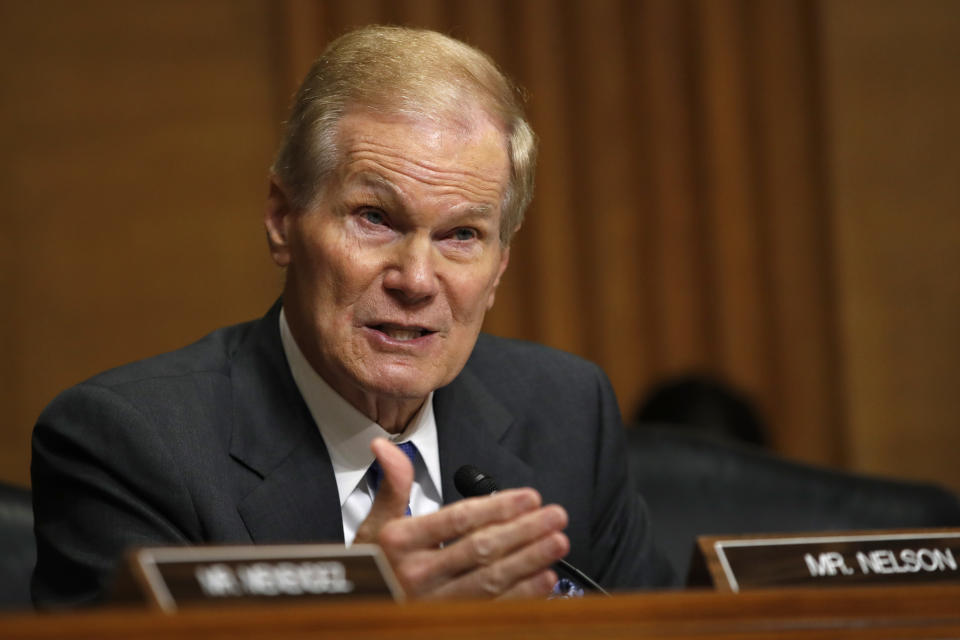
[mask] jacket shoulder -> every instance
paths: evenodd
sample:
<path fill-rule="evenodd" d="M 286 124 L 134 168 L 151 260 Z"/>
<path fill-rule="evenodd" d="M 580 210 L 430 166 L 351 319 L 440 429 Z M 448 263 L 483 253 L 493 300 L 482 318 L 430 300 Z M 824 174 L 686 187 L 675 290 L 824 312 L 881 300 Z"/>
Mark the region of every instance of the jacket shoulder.
<path fill-rule="evenodd" d="M 559 384 L 583 384 L 584 380 L 603 375 L 599 367 L 595 364 L 577 355 L 528 341 L 498 337 L 487 334 L 481 334 L 465 368 L 482 379 L 503 380 L 509 383 L 535 384 L 539 382 L 552 386 Z"/>

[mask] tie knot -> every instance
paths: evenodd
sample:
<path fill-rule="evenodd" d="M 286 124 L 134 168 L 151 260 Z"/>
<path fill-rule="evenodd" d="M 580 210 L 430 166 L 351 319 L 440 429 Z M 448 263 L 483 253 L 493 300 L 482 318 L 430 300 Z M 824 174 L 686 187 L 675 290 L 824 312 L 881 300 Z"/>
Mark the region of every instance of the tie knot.
<path fill-rule="evenodd" d="M 416 460 L 418 453 L 418 451 L 414 443 L 408 441 L 397 444 L 398 447 L 405 453 L 412 463 L 416 464 Z"/>

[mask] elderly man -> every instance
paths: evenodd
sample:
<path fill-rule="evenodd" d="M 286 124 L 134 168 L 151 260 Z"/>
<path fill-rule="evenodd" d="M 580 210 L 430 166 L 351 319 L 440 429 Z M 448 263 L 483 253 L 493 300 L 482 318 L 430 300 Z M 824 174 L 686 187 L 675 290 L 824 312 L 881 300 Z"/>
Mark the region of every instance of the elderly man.
<path fill-rule="evenodd" d="M 410 597 L 543 596 L 559 579 L 551 566 L 565 556 L 608 588 L 648 587 L 664 578 L 651 550 L 643 506 L 627 482 L 621 423 L 609 384 L 595 365 L 534 345 L 480 335 L 480 327 L 509 259 L 509 244 L 532 194 L 536 144 L 513 87 L 485 55 L 457 41 L 429 31 L 371 26 L 337 39 L 315 63 L 299 92 L 271 178 L 265 223 L 271 256 L 287 272 L 282 298 L 261 320 L 217 331 L 185 349 L 106 372 L 61 394 L 40 417 L 34 433 L 33 480 L 38 548 L 33 597 L 40 605 L 97 601 L 124 549 L 136 545 L 330 541 L 379 543 Z M 510 490 L 460 501 L 451 476 L 464 463 L 482 468 Z"/>

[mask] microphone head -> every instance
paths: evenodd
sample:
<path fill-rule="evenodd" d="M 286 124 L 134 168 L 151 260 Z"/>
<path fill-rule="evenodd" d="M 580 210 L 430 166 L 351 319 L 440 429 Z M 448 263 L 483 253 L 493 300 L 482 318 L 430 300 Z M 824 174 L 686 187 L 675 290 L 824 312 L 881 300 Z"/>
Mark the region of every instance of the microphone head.
<path fill-rule="evenodd" d="M 499 489 L 494 479 L 472 465 L 463 465 L 456 472 L 454 476 L 454 484 L 458 491 L 465 497 L 484 496 L 495 492 Z"/>

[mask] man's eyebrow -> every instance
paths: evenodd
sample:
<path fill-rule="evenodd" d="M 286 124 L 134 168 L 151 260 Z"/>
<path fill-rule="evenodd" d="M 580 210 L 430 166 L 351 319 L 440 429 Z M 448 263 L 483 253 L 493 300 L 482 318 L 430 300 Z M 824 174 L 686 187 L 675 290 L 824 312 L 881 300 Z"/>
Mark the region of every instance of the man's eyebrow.
<path fill-rule="evenodd" d="M 394 199 L 401 199 L 399 189 L 391 182 L 382 176 L 375 173 L 365 172 L 360 172 L 352 176 L 352 180 L 356 180 L 356 186 L 368 188 L 381 193 L 384 193 Z"/>
<path fill-rule="evenodd" d="M 462 213 L 469 216 L 488 217 L 493 214 L 493 207 L 488 204 L 476 204 L 464 207 Z"/>
<path fill-rule="evenodd" d="M 389 198 L 399 203 L 405 202 L 401 192 L 391 181 L 376 173 L 364 171 L 355 174 L 350 178 L 357 181 L 355 186 L 371 189 L 381 195 L 385 195 Z M 480 217 L 488 217 L 493 215 L 495 207 L 485 203 L 478 203 L 465 206 L 459 211 L 464 215 Z"/>

